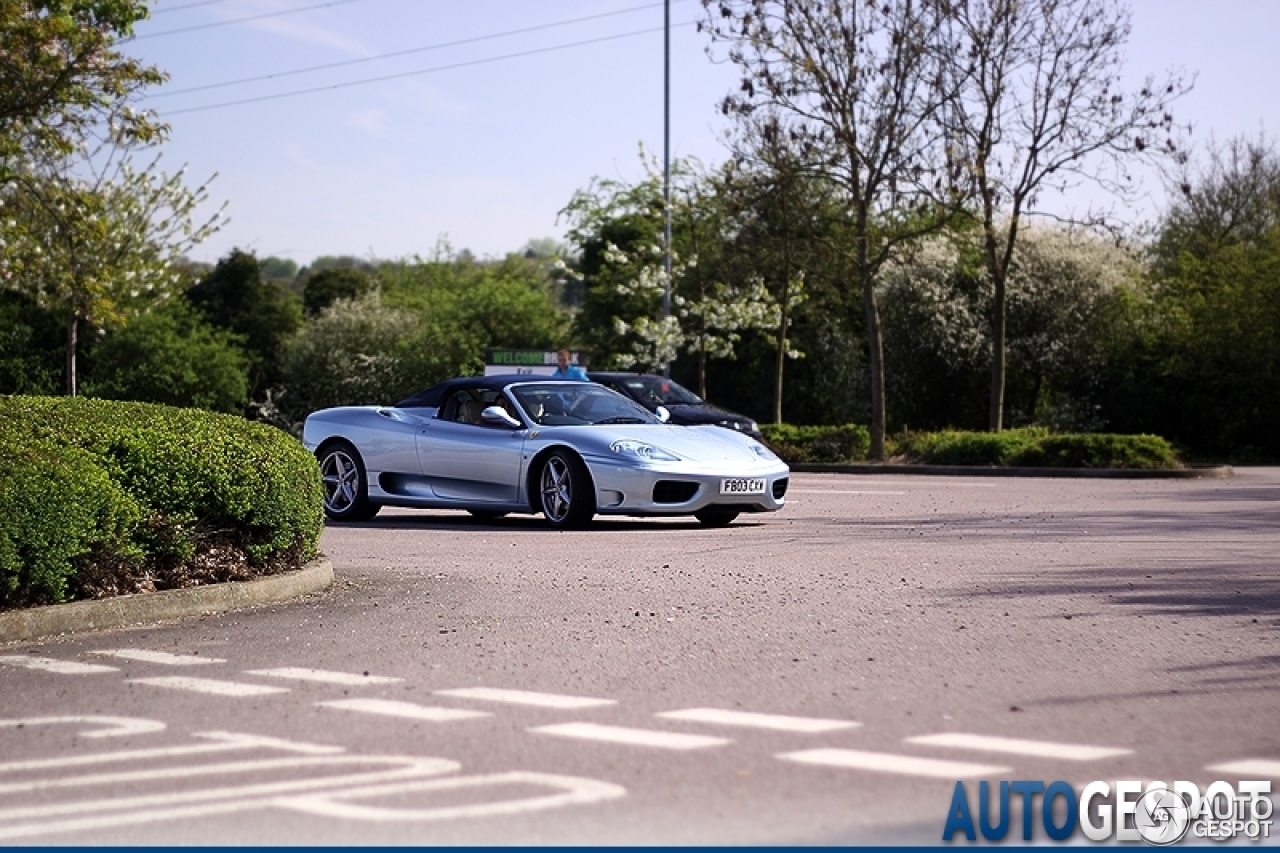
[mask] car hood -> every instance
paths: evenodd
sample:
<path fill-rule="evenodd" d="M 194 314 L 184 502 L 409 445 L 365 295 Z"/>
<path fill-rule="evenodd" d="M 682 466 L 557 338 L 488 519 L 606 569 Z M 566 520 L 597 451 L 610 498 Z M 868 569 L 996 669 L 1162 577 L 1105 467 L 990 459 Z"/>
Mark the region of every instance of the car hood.
<path fill-rule="evenodd" d="M 741 464 L 778 463 L 777 459 L 771 455 L 761 455 L 757 448 L 764 447 L 748 436 L 715 426 L 685 426 L 669 424 L 610 425 L 550 427 L 537 429 L 536 438 L 548 441 L 561 440 L 582 450 L 606 456 L 617 456 L 608 448 L 613 442 L 623 439 L 639 441 L 667 451 L 686 461 L 697 463 L 714 463 L 733 462 Z"/>
<path fill-rule="evenodd" d="M 709 404 L 671 404 L 666 406 L 673 423 L 688 425 L 718 424 L 724 421 L 743 422 L 751 420 L 743 416 L 721 409 Z"/>

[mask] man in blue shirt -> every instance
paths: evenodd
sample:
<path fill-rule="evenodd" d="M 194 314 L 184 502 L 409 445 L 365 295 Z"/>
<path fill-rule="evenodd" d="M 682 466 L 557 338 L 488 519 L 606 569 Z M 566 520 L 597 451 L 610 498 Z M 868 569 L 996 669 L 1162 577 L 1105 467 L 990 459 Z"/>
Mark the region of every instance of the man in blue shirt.
<path fill-rule="evenodd" d="M 570 363 L 571 356 L 568 349 L 560 349 L 557 355 L 558 368 L 550 375 L 554 379 L 567 379 L 581 381 L 589 381 L 587 374 L 581 367 Z"/>

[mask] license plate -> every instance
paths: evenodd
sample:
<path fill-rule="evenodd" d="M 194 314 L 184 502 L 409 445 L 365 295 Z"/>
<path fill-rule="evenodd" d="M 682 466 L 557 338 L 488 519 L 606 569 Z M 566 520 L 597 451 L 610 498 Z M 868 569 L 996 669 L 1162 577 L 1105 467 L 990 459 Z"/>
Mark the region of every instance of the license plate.
<path fill-rule="evenodd" d="M 763 478 L 726 478 L 721 480 L 720 491 L 721 495 L 752 494 L 761 494 L 765 492 L 767 481 Z"/>

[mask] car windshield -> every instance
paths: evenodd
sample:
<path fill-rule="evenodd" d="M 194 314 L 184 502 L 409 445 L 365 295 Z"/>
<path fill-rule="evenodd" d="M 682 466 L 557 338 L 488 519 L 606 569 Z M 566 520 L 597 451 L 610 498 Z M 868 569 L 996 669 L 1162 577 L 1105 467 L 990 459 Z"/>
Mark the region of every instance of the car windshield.
<path fill-rule="evenodd" d="M 542 426 L 601 424 L 645 424 L 662 423 L 652 413 L 621 395 L 594 383 L 580 382 L 515 384 L 507 389 L 535 423 Z"/>
<path fill-rule="evenodd" d="M 621 379 L 620 384 L 627 388 L 629 394 L 646 406 L 655 407 L 659 405 L 697 405 L 703 402 L 697 395 L 675 382 L 665 378 L 656 376 L 638 376 Z"/>

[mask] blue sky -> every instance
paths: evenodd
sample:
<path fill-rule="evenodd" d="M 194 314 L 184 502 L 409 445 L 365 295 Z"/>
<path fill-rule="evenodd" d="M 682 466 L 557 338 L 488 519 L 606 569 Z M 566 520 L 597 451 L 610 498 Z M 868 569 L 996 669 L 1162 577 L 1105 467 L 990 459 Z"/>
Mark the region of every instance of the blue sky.
<path fill-rule="evenodd" d="M 321 255 L 397 258 L 430 254 L 440 238 L 485 258 L 520 249 L 529 239 L 563 236 L 557 213 L 593 176 L 640 179 L 639 145 L 660 157 L 663 143 L 663 5 L 651 0 L 160 0 L 125 50 L 169 72 L 171 80 L 145 100 L 173 129 L 162 160 L 167 171 L 187 164 L 193 183 L 215 174 L 210 199 L 229 202 L 230 224 L 191 254 L 211 262 L 236 247 L 306 263 Z M 1147 73 L 1182 68 L 1197 74 L 1196 88 L 1178 107 L 1178 118 L 1194 122 L 1196 141 L 1280 131 L 1280 0 L 1135 0 L 1128 64 L 1135 83 Z M 701 12 L 697 0 L 671 0 L 671 156 L 694 156 L 713 164 L 726 157 L 716 102 L 736 84 L 734 71 L 707 58 L 707 39 L 691 25 Z"/>

